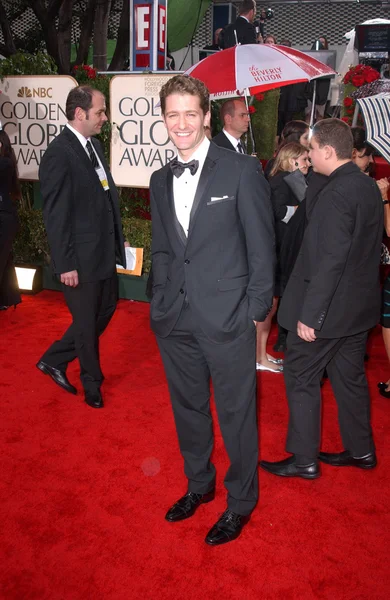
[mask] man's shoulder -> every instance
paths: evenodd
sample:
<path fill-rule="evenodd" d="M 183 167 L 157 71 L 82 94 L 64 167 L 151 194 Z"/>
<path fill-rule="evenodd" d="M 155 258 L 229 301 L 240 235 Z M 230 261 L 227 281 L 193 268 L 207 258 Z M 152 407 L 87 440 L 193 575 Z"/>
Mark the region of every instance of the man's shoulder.
<path fill-rule="evenodd" d="M 165 181 L 170 169 L 170 164 L 168 161 L 168 163 L 159 169 L 154 171 L 151 176 L 150 183 L 150 187 L 158 185 L 164 182 L 166 182 Z"/>

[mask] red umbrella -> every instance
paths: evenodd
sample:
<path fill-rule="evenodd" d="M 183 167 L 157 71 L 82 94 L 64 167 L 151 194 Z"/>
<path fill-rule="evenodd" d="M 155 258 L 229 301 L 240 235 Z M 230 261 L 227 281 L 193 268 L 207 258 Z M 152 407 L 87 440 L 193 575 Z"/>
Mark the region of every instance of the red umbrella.
<path fill-rule="evenodd" d="M 233 97 L 244 93 L 252 95 L 257 93 L 295 83 L 309 81 L 325 76 L 332 76 L 337 74 L 331 68 L 301 51 L 288 47 L 264 44 L 251 44 L 247 45 L 238 45 L 211 55 L 189 68 L 185 74 L 199 79 L 205 83 L 209 90 L 212 99 Z"/>

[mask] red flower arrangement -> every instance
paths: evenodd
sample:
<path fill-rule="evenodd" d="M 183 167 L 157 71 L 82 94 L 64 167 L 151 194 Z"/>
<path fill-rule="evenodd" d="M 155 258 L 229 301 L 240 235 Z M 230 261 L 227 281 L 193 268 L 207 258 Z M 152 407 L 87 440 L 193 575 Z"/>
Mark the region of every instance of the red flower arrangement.
<path fill-rule="evenodd" d="M 254 96 L 256 100 L 260 102 L 263 101 L 265 96 L 264 93 L 256 93 L 258 94 L 254 94 L 256 95 Z"/>
<path fill-rule="evenodd" d="M 78 81 L 82 81 L 88 79 L 96 79 L 97 73 L 96 69 L 93 68 L 88 65 L 75 65 L 73 69 L 73 72 L 75 77 Z"/>
<path fill-rule="evenodd" d="M 356 66 L 351 68 L 350 68 L 343 78 L 343 83 L 347 84 L 351 84 L 356 87 L 360 87 L 367 83 L 371 83 L 376 80 L 380 78 L 379 72 L 375 69 L 369 66 L 360 64 Z"/>
<path fill-rule="evenodd" d="M 380 78 L 379 72 L 375 69 L 369 66 L 360 64 L 350 68 L 343 78 L 343 82 L 347 87 L 345 92 L 350 94 L 354 91 L 353 88 L 359 88 L 366 84 L 371 83 Z M 355 104 L 354 99 L 349 96 L 347 96 L 343 99 L 344 113 L 342 120 L 351 125 L 352 123 L 352 115 L 354 114 Z M 359 115 L 357 119 L 361 119 L 361 115 Z"/>
<path fill-rule="evenodd" d="M 250 114 L 252 114 L 256 113 L 256 109 L 255 107 L 251 105 L 252 106 L 249 106 L 248 110 Z"/>

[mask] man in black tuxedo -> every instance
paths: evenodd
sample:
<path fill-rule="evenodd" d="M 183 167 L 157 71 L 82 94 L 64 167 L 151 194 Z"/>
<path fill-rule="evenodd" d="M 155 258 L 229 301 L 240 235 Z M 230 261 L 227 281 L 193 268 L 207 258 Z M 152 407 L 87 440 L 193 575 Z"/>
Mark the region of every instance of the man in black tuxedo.
<path fill-rule="evenodd" d="M 228 491 L 227 510 L 205 538 L 209 545 L 225 543 L 236 538 L 256 504 L 258 496 L 257 462 L 258 440 L 256 417 L 255 321 L 264 321 L 272 305 L 274 264 L 274 230 L 269 188 L 256 159 L 223 149 L 209 142 L 204 133 L 204 127 L 209 121 L 209 94 L 203 83 L 190 77 L 179 75 L 169 80 L 160 91 L 161 110 L 169 136 L 177 148 L 179 156 L 151 176 L 153 295 L 151 305 L 151 325 L 156 336 L 166 373 L 188 487 L 187 493 L 175 503 L 165 516 L 168 521 L 175 522 L 192 516 L 199 505 L 213 499 L 215 491 L 215 468 L 210 459 L 213 446 L 213 428 L 209 402 L 211 376 L 220 426 L 230 463 L 224 482 Z"/>
<path fill-rule="evenodd" d="M 107 121 L 105 99 L 102 93 L 87 86 L 81 86 L 70 91 L 66 103 L 67 125 L 48 147 L 43 156 L 39 172 L 43 205 L 43 214 L 50 248 L 52 267 L 62 284 L 66 302 L 74 321 L 60 340 L 53 343 L 36 366 L 68 392 L 76 394 L 76 388 L 70 384 L 66 376 L 66 369 L 69 362 L 78 357 L 81 370 L 81 378 L 87 404 L 95 408 L 104 407 L 100 389 L 103 379 L 99 358 L 99 336 L 107 326 L 115 310 L 117 297 L 116 262 L 125 266 L 124 245 L 117 192 L 100 144 L 92 136 L 100 133 L 103 124 Z"/>
<path fill-rule="evenodd" d="M 264 469 L 276 475 L 314 479 L 320 475 L 317 459 L 335 466 L 353 466 L 366 469 L 375 468 L 376 460 L 370 420 L 370 401 L 364 367 L 364 356 L 368 332 L 379 321 L 380 309 L 379 260 L 383 230 L 383 208 L 381 196 L 375 181 L 362 173 L 351 161 L 353 142 L 350 128 L 339 119 L 325 119 L 315 125 L 310 145 L 310 155 L 314 170 L 329 177 L 315 202 L 308 206 L 308 222 L 299 254 L 284 293 L 279 310 L 279 322 L 288 332 L 284 372 L 290 414 L 286 448 L 293 456 L 275 463 L 264 461 L 260 463 Z M 340 431 L 345 450 L 340 453 L 319 453 L 321 400 L 320 379 L 326 367 L 338 406 Z"/>
<path fill-rule="evenodd" d="M 221 147 L 240 153 L 246 154 L 246 149 L 244 144 L 241 140 L 241 138 L 248 130 L 250 117 L 244 101 L 239 99 L 230 99 L 222 104 L 220 111 L 220 119 L 223 124 L 223 128 L 221 132 L 216 135 L 212 140 L 216 144 Z"/>
<path fill-rule="evenodd" d="M 239 11 L 239 15 L 235 22 L 227 25 L 221 33 L 220 39 L 221 39 L 220 43 L 223 49 L 225 49 L 236 46 L 237 44 L 256 44 L 258 35 L 255 26 L 253 23 L 256 13 L 256 0 L 242 0 Z"/>

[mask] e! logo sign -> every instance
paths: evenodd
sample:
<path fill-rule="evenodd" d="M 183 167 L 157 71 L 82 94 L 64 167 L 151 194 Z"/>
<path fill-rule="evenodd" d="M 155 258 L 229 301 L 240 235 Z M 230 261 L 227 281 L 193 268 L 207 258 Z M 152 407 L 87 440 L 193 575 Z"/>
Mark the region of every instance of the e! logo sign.
<path fill-rule="evenodd" d="M 150 50 L 150 41 L 151 9 L 151 5 L 137 5 L 135 8 L 135 22 L 136 44 L 136 50 Z"/>
<path fill-rule="evenodd" d="M 130 45 L 129 49 L 130 65 L 130 71 L 161 70 L 165 70 L 166 60 L 166 51 L 167 7 L 167 0 L 124 0 L 130 2 Z"/>

